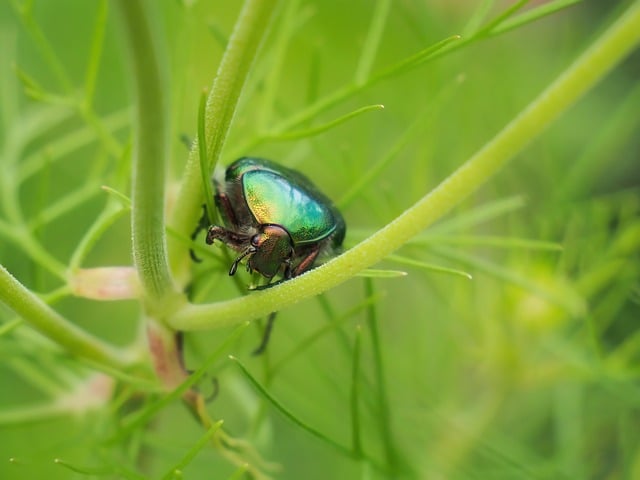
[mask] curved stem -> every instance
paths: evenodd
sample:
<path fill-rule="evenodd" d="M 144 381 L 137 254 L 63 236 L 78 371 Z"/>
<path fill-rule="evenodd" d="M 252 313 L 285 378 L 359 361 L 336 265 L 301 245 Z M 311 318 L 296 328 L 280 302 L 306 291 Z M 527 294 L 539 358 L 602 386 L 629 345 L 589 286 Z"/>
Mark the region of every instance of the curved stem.
<path fill-rule="evenodd" d="M 134 103 L 136 115 L 135 122 L 132 203 L 132 228 L 133 256 L 148 307 L 159 313 L 165 310 L 168 299 L 174 297 L 169 293 L 176 293 L 168 267 L 164 220 L 165 174 L 167 166 L 168 138 L 168 105 L 167 69 L 155 37 L 152 24 L 153 15 L 145 0 L 118 0 L 118 5 L 129 54 L 130 66 L 133 76 Z"/>
<path fill-rule="evenodd" d="M 0 265 L 0 300 L 41 333 L 67 350 L 72 354 L 118 370 L 125 368 L 133 362 L 133 358 L 124 355 L 122 350 L 117 349 L 84 331 L 68 321 L 52 309 L 11 275 L 4 267 Z"/>
<path fill-rule="evenodd" d="M 344 254 L 315 269 L 288 282 L 284 282 L 270 289 L 256 292 L 244 297 L 208 305 L 189 305 L 168 319 L 170 326 L 182 330 L 196 330 L 236 324 L 262 316 L 267 312 L 277 311 L 327 290 L 349 279 L 360 271 L 380 261 L 437 220 L 484 183 L 539 134 L 637 46 L 640 41 L 640 0 L 637 0 L 587 51 L 519 115 L 470 159 L 433 190 L 389 224 Z"/>

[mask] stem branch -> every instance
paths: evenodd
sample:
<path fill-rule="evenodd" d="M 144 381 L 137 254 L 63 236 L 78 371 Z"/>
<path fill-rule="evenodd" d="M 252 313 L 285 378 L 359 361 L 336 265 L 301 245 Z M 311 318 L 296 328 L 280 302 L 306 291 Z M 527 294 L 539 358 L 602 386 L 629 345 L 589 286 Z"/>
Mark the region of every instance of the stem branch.
<path fill-rule="evenodd" d="M 117 370 L 121 370 L 131 364 L 133 359 L 124 354 L 124 352 L 87 333 L 61 316 L 37 296 L 25 287 L 0 264 L 0 300 L 41 333 L 67 350 L 73 355 L 94 361 Z"/>

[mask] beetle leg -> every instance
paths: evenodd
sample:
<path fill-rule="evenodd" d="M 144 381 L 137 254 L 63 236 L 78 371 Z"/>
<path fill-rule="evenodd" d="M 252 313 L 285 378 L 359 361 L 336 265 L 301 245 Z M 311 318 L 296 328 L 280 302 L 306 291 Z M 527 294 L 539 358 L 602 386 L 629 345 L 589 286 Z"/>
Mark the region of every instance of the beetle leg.
<path fill-rule="evenodd" d="M 316 245 L 310 252 L 295 268 L 292 274 L 292 277 L 298 276 L 311 268 L 314 262 L 318 256 L 320 249 L 319 245 Z"/>
<path fill-rule="evenodd" d="M 221 215 L 225 224 L 232 227 L 234 229 L 238 229 L 238 222 L 230 201 L 228 195 L 225 193 L 217 193 L 215 196 L 215 200 Z"/>
<path fill-rule="evenodd" d="M 253 288 L 250 290 L 262 290 L 270 288 L 299 275 L 310 269 L 318 256 L 320 251 L 319 246 L 316 246 L 293 270 L 290 261 L 285 262 L 285 266 L 283 274 L 283 278 L 273 283 L 269 283 L 265 285 L 260 285 Z"/>
<path fill-rule="evenodd" d="M 214 225 L 209 227 L 206 239 L 206 243 L 209 245 L 213 244 L 216 238 L 237 251 L 241 251 L 246 244 L 250 242 L 250 237 L 243 234 L 239 234 L 235 232 L 216 225 Z"/>
<path fill-rule="evenodd" d="M 196 227 L 192 233 L 190 238 L 193 242 L 195 240 L 200 231 L 204 230 L 209 226 L 206 206 L 204 203 L 202 206 L 203 212 L 201 217 Z M 192 260 L 197 263 L 200 263 L 202 260 L 196 256 L 195 251 L 190 247 L 189 253 Z"/>
<path fill-rule="evenodd" d="M 247 248 L 246 246 L 250 241 L 250 237 L 246 235 L 237 233 L 219 226 L 213 225 L 208 229 L 206 240 L 206 244 L 212 245 L 216 239 L 221 241 L 231 248 L 241 252 L 241 253 L 234 261 L 231 266 L 229 273 L 230 277 L 234 275 L 237 269 L 239 262 L 248 255 L 255 253 L 256 247 L 249 245 Z"/>
<path fill-rule="evenodd" d="M 283 275 L 283 278 L 288 280 L 288 279 L 292 278 L 291 261 L 290 259 L 287 259 L 284 264 L 285 264 Z"/>
<path fill-rule="evenodd" d="M 310 269 L 318 255 L 320 251 L 320 247 L 315 247 L 292 271 L 290 263 L 285 263 L 285 268 L 283 274 L 283 278 L 273 283 L 270 283 L 253 287 L 251 290 L 264 290 L 275 286 L 299 275 Z"/>
<path fill-rule="evenodd" d="M 277 312 L 271 312 L 267 318 L 267 322 L 264 329 L 262 337 L 261 342 L 257 348 L 251 354 L 255 356 L 262 354 L 265 350 L 269 342 L 275 319 L 276 319 Z"/>

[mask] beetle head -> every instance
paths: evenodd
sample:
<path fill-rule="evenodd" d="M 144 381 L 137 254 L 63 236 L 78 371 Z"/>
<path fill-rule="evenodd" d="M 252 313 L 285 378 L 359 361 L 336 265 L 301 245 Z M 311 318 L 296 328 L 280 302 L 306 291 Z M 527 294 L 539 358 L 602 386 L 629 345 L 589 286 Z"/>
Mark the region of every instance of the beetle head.
<path fill-rule="evenodd" d="M 249 267 L 266 277 L 271 278 L 277 274 L 282 264 L 285 264 L 289 262 L 293 254 L 292 240 L 287 231 L 281 227 L 276 225 L 264 225 L 259 232 L 251 238 L 251 244 L 255 250 L 249 261 Z"/>

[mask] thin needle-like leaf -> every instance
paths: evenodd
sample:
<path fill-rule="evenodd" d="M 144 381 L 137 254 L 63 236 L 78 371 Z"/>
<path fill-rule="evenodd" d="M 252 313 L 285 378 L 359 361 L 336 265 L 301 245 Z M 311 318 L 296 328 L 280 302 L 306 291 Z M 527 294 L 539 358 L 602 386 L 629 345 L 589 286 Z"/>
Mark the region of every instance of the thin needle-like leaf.
<path fill-rule="evenodd" d="M 431 272 L 449 274 L 463 277 L 470 280 L 472 279 L 472 275 L 467 272 L 455 269 L 440 266 L 416 260 L 395 254 L 388 256 L 388 260 L 403 264 L 420 268 Z"/>
<path fill-rule="evenodd" d="M 110 476 L 117 475 L 127 480 L 144 480 L 148 477 L 141 475 L 134 471 L 127 469 L 120 465 L 111 465 L 100 467 L 93 467 L 79 466 L 68 462 L 58 458 L 54 459 L 54 464 L 61 466 L 76 473 L 79 473 L 86 476 Z"/>
<path fill-rule="evenodd" d="M 355 317 L 362 311 L 379 301 L 382 297 L 379 293 L 374 296 L 365 298 L 362 302 L 344 313 L 310 335 L 297 343 L 295 347 L 289 352 L 281 357 L 271 368 L 272 377 L 283 368 L 291 363 L 293 359 L 307 351 L 312 345 L 331 332 L 336 331 L 339 327 Z M 347 335 L 342 343 L 344 351 L 348 353 L 350 350 L 350 344 Z"/>
<path fill-rule="evenodd" d="M 16 318 L 12 320 L 11 320 L 0 326 L 0 337 L 1 337 L 8 334 L 12 331 L 17 328 L 25 322 L 22 318 Z"/>
<path fill-rule="evenodd" d="M 392 471 L 396 469 L 398 462 L 398 457 L 391 428 L 391 411 L 389 405 L 388 393 L 384 370 L 384 360 L 378 326 L 378 317 L 375 304 L 370 304 L 367 309 L 367 326 L 371 339 L 373 358 L 373 366 L 375 378 L 375 390 L 378 413 L 377 419 L 379 434 L 383 445 L 386 462 Z M 374 286 L 374 282 L 367 278 L 364 283 L 365 296 L 368 298 L 375 297 L 376 293 Z"/>
<path fill-rule="evenodd" d="M 202 378 L 213 364 L 235 340 L 239 337 L 249 324 L 249 322 L 245 322 L 237 327 L 225 340 L 222 344 L 209 355 L 198 369 L 189 375 L 181 384 L 159 400 L 140 411 L 135 414 L 132 419 L 125 423 L 113 440 L 115 442 L 124 438 L 133 432 L 142 425 L 146 424 L 156 413 L 178 399 Z"/>
<path fill-rule="evenodd" d="M 34 18 L 30 3 L 26 4 L 21 4 L 16 0 L 12 1 L 15 10 L 22 21 L 26 31 L 27 31 L 36 45 L 45 61 L 49 64 L 49 67 L 56 77 L 60 85 L 66 93 L 72 92 L 72 84 L 64 66 L 58 56 L 54 47 L 45 36 L 42 30 Z"/>
<path fill-rule="evenodd" d="M 431 119 L 435 117 L 453 92 L 455 87 L 459 85 L 461 81 L 454 81 L 441 90 L 428 102 L 416 116 L 415 120 L 405 129 L 403 133 L 397 140 L 378 161 L 368 166 L 364 172 L 353 182 L 351 186 L 343 196 L 336 204 L 339 208 L 344 208 L 350 204 L 369 184 L 381 174 L 384 170 L 400 153 L 407 144 L 429 125 Z"/>
<path fill-rule="evenodd" d="M 54 399 L 61 396 L 69 386 L 64 384 L 59 377 L 55 374 L 55 370 L 42 371 L 39 365 L 34 365 L 33 361 L 18 357 L 10 359 L 4 364 L 13 370 L 28 383 Z"/>
<path fill-rule="evenodd" d="M 109 200 L 101 212 L 83 236 L 74 251 L 69 262 L 69 270 L 72 271 L 80 267 L 85 258 L 103 234 L 122 216 L 127 212 L 130 206 L 130 202 L 128 198 L 112 189 L 108 192 L 117 197 L 118 200 L 126 204 L 124 207 L 120 206 L 117 201 Z M 103 190 L 108 191 L 106 187 L 102 186 Z"/>
<path fill-rule="evenodd" d="M 443 235 L 426 233 L 412 240 L 409 244 L 430 245 L 430 244 L 488 246 L 489 247 L 509 249 L 525 249 L 539 251 L 562 251 L 563 247 L 560 243 L 513 237 L 505 237 L 485 235 Z"/>
<path fill-rule="evenodd" d="M 209 166 L 209 158 L 207 150 L 207 144 L 205 135 L 206 129 L 206 116 L 205 114 L 207 98 L 207 93 L 204 89 L 200 98 L 198 117 L 198 141 L 197 143 L 199 151 L 200 170 L 202 179 L 203 188 L 205 196 L 206 214 L 209 224 L 215 223 L 216 213 L 214 202 L 211 181 L 211 176 Z"/>
<path fill-rule="evenodd" d="M 211 23 L 207 26 L 209 31 L 218 44 L 223 50 L 226 49 L 228 41 L 228 37 L 221 29 L 216 23 Z"/>
<path fill-rule="evenodd" d="M 374 61 L 379 47 L 391 4 L 391 0 L 378 0 L 374 7 L 371 21 L 367 35 L 364 42 L 357 69 L 356 70 L 354 81 L 356 85 L 364 84 L 369 76 Z"/>
<path fill-rule="evenodd" d="M 362 107 L 353 111 L 328 122 L 317 126 L 302 130 L 289 132 L 267 134 L 268 138 L 275 141 L 290 140 L 314 136 L 324 132 L 345 122 L 361 114 L 371 111 L 384 109 L 384 105 L 379 104 Z"/>
<path fill-rule="evenodd" d="M 481 37 L 489 34 L 492 30 L 512 16 L 519 10 L 523 8 L 531 0 L 519 0 L 510 6 L 501 13 L 495 18 L 483 26 L 475 33 L 474 37 Z"/>
<path fill-rule="evenodd" d="M 544 3 L 536 7 L 526 11 L 518 15 L 504 20 L 493 28 L 488 32 L 490 36 L 498 35 L 523 26 L 527 24 L 538 20 L 542 18 L 574 5 L 583 1 L 584 0 L 557 0 Z"/>
<path fill-rule="evenodd" d="M 432 250 L 437 254 L 449 259 L 456 261 L 475 268 L 485 273 L 518 286 L 539 296 L 566 310 L 572 316 L 580 316 L 585 314 L 586 310 L 585 300 L 575 291 L 567 287 L 551 289 L 548 287 L 537 283 L 523 276 L 517 272 L 495 264 L 486 260 L 468 255 L 443 247 L 439 247 Z"/>
<path fill-rule="evenodd" d="M 447 220 L 441 222 L 430 228 L 429 232 L 438 234 L 467 229 L 519 209 L 525 206 L 525 202 L 523 196 L 515 196 L 498 200 L 485 204 Z"/>
<path fill-rule="evenodd" d="M 121 203 L 124 208 L 129 209 L 131 208 L 131 200 L 128 196 L 121 192 L 109 186 L 104 185 L 100 188 L 115 198 Z"/>
<path fill-rule="evenodd" d="M 352 450 L 356 456 L 360 456 L 362 452 L 361 423 L 360 404 L 360 388 L 361 336 L 361 326 L 356 327 L 352 359 L 351 392 L 350 398 L 351 416 Z"/>
<path fill-rule="evenodd" d="M 407 272 L 403 271 L 384 269 L 365 269 L 356 275 L 360 277 L 371 278 L 395 278 L 407 276 Z"/>
<path fill-rule="evenodd" d="M 463 30 L 462 37 L 465 38 L 470 36 L 477 31 L 484 20 L 495 3 L 495 0 L 484 0 L 476 9 L 470 18 Z"/>
<path fill-rule="evenodd" d="M 38 212 L 38 213 L 28 225 L 29 229 L 34 230 L 53 221 L 57 218 L 72 211 L 78 207 L 84 204 L 100 192 L 99 184 L 93 183 L 86 183 L 79 189 L 71 192 Z"/>
<path fill-rule="evenodd" d="M 276 94 L 281 83 L 280 80 L 285 57 L 295 29 L 295 23 L 299 5 L 299 0 L 290 0 L 283 5 L 284 11 L 281 16 L 281 20 L 275 34 L 276 37 L 271 48 L 271 57 L 268 66 L 262 96 L 262 105 L 258 112 L 258 131 L 265 131 L 269 128 L 271 121 L 271 115 L 274 109 Z"/>
<path fill-rule="evenodd" d="M 459 35 L 453 35 L 438 42 L 414 54 L 392 66 L 372 76 L 366 84 L 366 85 L 370 85 L 383 79 L 392 76 L 399 75 L 429 60 L 449 46 L 454 42 L 459 41 L 462 37 Z"/>
<path fill-rule="evenodd" d="M 244 478 L 245 478 L 245 474 L 247 473 L 249 465 L 248 464 L 244 464 L 244 465 L 239 466 L 235 472 L 229 477 L 228 476 L 228 480 L 240 480 Z"/>
<path fill-rule="evenodd" d="M 85 75 L 84 94 L 84 103 L 83 107 L 88 110 L 92 105 L 96 84 L 104 43 L 104 39 L 108 13 L 108 4 L 107 0 L 100 0 L 93 31 L 93 35 L 89 57 L 89 61 Z"/>
<path fill-rule="evenodd" d="M 288 419 L 303 430 L 327 444 L 347 456 L 352 457 L 353 453 L 350 449 L 336 442 L 332 439 L 304 422 L 292 413 L 274 397 L 255 379 L 241 362 L 236 358 L 231 356 L 229 358 L 236 363 L 245 377 L 258 392 L 264 397 L 282 414 Z"/>
<path fill-rule="evenodd" d="M 174 465 L 163 477 L 163 480 L 169 480 L 175 477 L 176 473 L 181 472 L 209 442 L 222 426 L 224 420 L 219 420 L 212 425 L 198 440 L 188 451 L 179 462 Z"/>
<path fill-rule="evenodd" d="M 39 172 L 48 164 L 60 161 L 68 157 L 72 153 L 94 142 L 98 137 L 94 128 L 87 126 L 71 132 L 47 143 L 46 148 L 36 152 L 28 156 L 20 163 L 18 173 L 18 181 L 22 182 Z M 107 116 L 102 122 L 103 126 L 112 133 L 126 127 L 130 122 L 130 110 L 126 109 Z"/>

